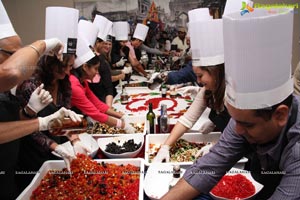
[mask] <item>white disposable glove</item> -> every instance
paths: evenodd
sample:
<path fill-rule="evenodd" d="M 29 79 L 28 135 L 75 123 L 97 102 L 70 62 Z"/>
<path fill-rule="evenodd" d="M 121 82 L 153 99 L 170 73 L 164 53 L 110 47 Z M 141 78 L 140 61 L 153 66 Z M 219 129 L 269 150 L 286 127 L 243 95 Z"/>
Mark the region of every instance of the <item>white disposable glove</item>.
<path fill-rule="evenodd" d="M 197 152 L 195 156 L 196 158 L 201 157 L 208 153 L 210 149 L 214 144 L 212 143 L 208 143 L 207 145 L 203 147 Z"/>
<path fill-rule="evenodd" d="M 59 39 L 55 38 L 50 38 L 52 39 L 48 39 L 44 40 L 45 44 L 46 44 L 46 48 L 45 49 L 44 54 L 47 55 L 53 56 L 56 55 L 58 59 L 62 61 L 63 59 L 63 55 L 64 45 Z"/>
<path fill-rule="evenodd" d="M 83 143 L 79 138 L 77 141 L 76 139 L 76 141 L 72 143 L 75 155 L 79 154 L 77 153 L 88 155 L 86 154 L 91 153 L 91 147 L 89 147 Z"/>
<path fill-rule="evenodd" d="M 119 67 L 124 66 L 125 62 L 128 60 L 123 58 L 125 57 L 122 57 L 119 61 L 115 63 L 117 67 Z"/>
<path fill-rule="evenodd" d="M 36 113 L 37 113 L 40 111 L 53 101 L 53 99 L 50 93 L 47 91 L 43 89 L 44 85 L 45 84 L 42 84 L 38 87 L 37 87 L 31 95 L 28 103 L 27 106 L 28 107 L 33 111 Z"/>
<path fill-rule="evenodd" d="M 127 67 L 125 66 L 123 70 L 121 70 L 124 74 L 128 74 L 132 73 L 132 67 L 130 66 L 131 67 Z"/>
<path fill-rule="evenodd" d="M 168 145 L 161 145 L 161 146 L 157 154 L 153 160 L 153 162 L 162 162 L 165 158 L 166 162 L 169 162 L 170 158 L 170 152 L 169 154 L 170 146 Z"/>
<path fill-rule="evenodd" d="M 62 157 L 64 161 L 69 172 L 71 171 L 70 166 L 71 161 L 75 158 L 70 152 L 66 150 L 66 148 L 61 145 L 57 145 L 54 151 Z"/>
<path fill-rule="evenodd" d="M 198 86 L 185 86 L 187 87 L 183 87 L 176 90 L 181 93 L 185 96 L 190 96 L 194 99 L 200 90 L 202 88 Z"/>
<path fill-rule="evenodd" d="M 82 115 L 77 114 L 74 112 L 63 107 L 61 109 L 50 115 L 45 117 L 40 117 L 38 118 L 39 122 L 39 131 L 43 131 L 48 130 L 48 123 L 53 119 L 58 118 L 62 119 L 66 117 L 72 118 L 70 119 L 75 122 L 80 121 L 81 121 L 81 119 Z"/>
<path fill-rule="evenodd" d="M 124 120 L 125 125 L 123 129 L 124 129 L 126 133 L 131 134 L 135 133 L 136 131 L 136 130 L 129 122 L 125 121 Z"/>
<path fill-rule="evenodd" d="M 200 128 L 199 131 L 200 133 L 207 134 L 213 131 L 215 128 L 216 127 L 214 123 L 209 120 L 210 121 L 207 121 L 204 123 L 203 124 Z"/>

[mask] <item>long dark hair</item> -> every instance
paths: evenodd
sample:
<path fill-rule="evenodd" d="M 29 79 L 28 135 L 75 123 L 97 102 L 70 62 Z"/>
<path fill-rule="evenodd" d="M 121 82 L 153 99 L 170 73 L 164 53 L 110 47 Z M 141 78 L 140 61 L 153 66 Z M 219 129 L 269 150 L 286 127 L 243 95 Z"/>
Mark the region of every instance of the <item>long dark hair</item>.
<path fill-rule="evenodd" d="M 44 83 L 44 88 L 47 90 L 52 90 L 53 87 L 54 73 L 55 72 L 61 73 L 66 66 L 68 66 L 68 63 L 71 58 L 72 55 L 67 54 L 63 54 L 63 61 L 58 60 L 56 56 L 46 56 L 46 55 L 41 58 L 38 63 L 39 68 L 36 71 L 34 75 L 36 79 L 43 83 Z M 59 92 L 68 100 L 70 96 L 71 98 L 71 86 L 68 75 L 66 75 L 64 79 L 60 80 L 58 80 L 59 87 L 58 88 Z"/>
<path fill-rule="evenodd" d="M 224 109 L 224 104 L 225 84 L 225 78 L 224 63 L 220 64 L 215 66 L 201 67 L 201 69 L 206 71 L 215 79 L 216 83 L 216 89 L 214 92 L 206 90 L 205 93 L 205 98 L 207 102 L 208 107 L 209 107 L 217 111 L 218 112 L 222 112 Z"/>

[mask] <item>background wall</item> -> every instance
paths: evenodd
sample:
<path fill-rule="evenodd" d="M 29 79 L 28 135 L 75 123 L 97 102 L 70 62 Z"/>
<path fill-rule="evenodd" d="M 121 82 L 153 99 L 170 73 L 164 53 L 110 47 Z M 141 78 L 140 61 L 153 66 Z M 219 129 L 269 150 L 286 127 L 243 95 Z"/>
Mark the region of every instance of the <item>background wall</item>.
<path fill-rule="evenodd" d="M 45 34 L 44 32 L 45 26 L 45 8 L 48 6 L 59 6 L 74 7 L 76 2 L 87 2 L 87 0 L 27 0 L 1 0 L 6 8 L 14 27 L 17 32 L 21 37 L 24 45 L 28 44 L 35 40 L 39 39 L 43 39 Z M 293 4 L 298 3 L 299 7 L 294 15 L 294 27 L 293 50 L 293 55 L 292 62 L 293 72 L 300 59 L 300 43 L 299 45 L 300 37 L 300 4 L 299 0 L 286 0 L 282 1 L 278 0 L 252 0 L 256 3 L 274 4 L 278 3 L 282 3 Z M 89 1 L 96 1 L 94 0 L 88 0 Z"/>

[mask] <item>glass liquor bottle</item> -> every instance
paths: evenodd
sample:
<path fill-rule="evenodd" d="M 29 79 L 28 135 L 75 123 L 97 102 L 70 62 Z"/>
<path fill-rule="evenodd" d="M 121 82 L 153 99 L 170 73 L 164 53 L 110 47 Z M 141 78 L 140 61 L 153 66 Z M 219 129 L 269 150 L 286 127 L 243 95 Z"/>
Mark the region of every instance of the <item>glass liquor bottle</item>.
<path fill-rule="evenodd" d="M 146 120 L 147 134 L 154 134 L 156 131 L 155 114 L 153 111 L 153 107 L 152 103 L 149 103 L 149 110 L 146 116 Z"/>
<path fill-rule="evenodd" d="M 162 104 L 161 107 L 161 113 L 160 117 L 159 122 L 160 133 L 168 133 L 169 131 L 169 119 L 167 113 L 167 106 L 166 104 Z"/>
<path fill-rule="evenodd" d="M 178 165 L 174 165 L 173 168 L 173 172 L 172 170 L 173 175 L 172 179 L 169 184 L 169 190 L 176 185 L 177 181 L 178 182 L 180 178 L 181 169 L 180 171 L 180 166 Z"/>

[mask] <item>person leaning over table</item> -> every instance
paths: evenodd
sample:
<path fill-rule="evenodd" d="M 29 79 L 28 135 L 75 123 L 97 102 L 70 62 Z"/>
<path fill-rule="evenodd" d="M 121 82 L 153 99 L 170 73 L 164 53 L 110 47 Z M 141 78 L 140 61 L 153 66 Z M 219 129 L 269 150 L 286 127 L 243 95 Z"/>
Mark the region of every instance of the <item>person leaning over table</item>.
<path fill-rule="evenodd" d="M 223 16 L 224 48 L 226 66 L 225 70 L 226 76 L 226 91 L 225 96 L 227 109 L 232 118 L 222 134 L 219 141 L 211 148 L 209 153 L 200 158 L 184 173 L 183 178 L 161 199 L 191 199 L 197 196 L 200 192 L 207 193 L 212 189 L 226 172 L 243 156 L 250 152 L 254 153 L 256 160 L 249 169 L 253 177 L 264 186 L 254 199 L 299 199 L 300 195 L 300 152 L 300 101 L 299 96 L 294 96 L 290 65 L 292 52 L 293 13 L 291 9 L 282 10 L 276 9 L 273 15 L 264 9 L 255 9 L 254 11 L 242 16 L 238 12 Z M 212 173 L 200 173 L 203 169 Z M 272 69 L 272 73 L 265 76 Z M 272 47 L 268 44 L 272 43 Z"/>
<path fill-rule="evenodd" d="M 2 161 L 0 164 L 0 171 L 2 172 L 0 178 L 0 199 L 11 199 L 15 198 L 14 189 L 15 191 L 14 183 L 15 167 L 18 153 L 19 143 L 19 138 L 30 134 L 35 131 L 42 130 L 48 130 L 47 126 L 51 119 L 56 118 L 70 116 L 74 122 L 80 120 L 74 112 L 64 109 L 64 108 L 53 114 L 46 117 L 41 117 L 28 120 L 19 120 L 22 119 L 29 119 L 24 116 L 25 110 L 22 110 L 20 115 L 20 105 L 16 98 L 9 90 L 22 81 L 30 77 L 30 76 L 36 68 L 35 65 L 41 55 L 51 53 L 57 55 L 60 59 L 63 45 L 58 39 L 39 40 L 26 47 L 21 48 L 21 39 L 14 30 L 6 11 L 1 0 L 0 3 L 0 93 L 0 158 Z M 33 94 L 30 99 L 29 103 L 26 107 L 27 111 L 31 109 L 37 112 L 51 102 L 51 97 L 48 92 L 43 89 L 41 85 Z"/>
<path fill-rule="evenodd" d="M 138 23 L 136 26 L 134 33 L 131 40 L 126 43 L 126 45 L 129 49 L 129 58 L 128 56 L 129 61 L 133 68 L 135 70 L 140 74 L 147 78 L 148 79 L 150 79 L 151 76 L 145 71 L 143 66 L 142 65 L 139 61 L 141 56 L 141 52 L 139 49 L 139 48 L 143 43 L 147 34 L 149 27 L 148 27 L 145 25 Z"/>
<path fill-rule="evenodd" d="M 53 102 L 37 113 L 37 116 L 42 117 L 54 113 L 62 107 L 69 108 L 71 107 L 71 86 L 69 80 L 70 71 L 74 63 L 76 50 L 76 43 L 67 42 L 69 38 L 77 38 L 77 21 L 79 12 L 76 9 L 63 7 L 47 7 L 46 12 L 46 38 L 53 36 L 60 37 L 61 41 L 64 41 L 63 61 L 61 61 L 55 56 L 49 56 L 45 55 L 41 57 L 38 63 L 38 68 L 30 79 L 25 81 L 17 87 L 16 93 L 22 107 L 27 104 L 33 91 L 42 83 L 43 83 L 45 89 L 50 92 L 50 94 L 53 98 Z M 69 167 L 72 158 L 78 153 L 86 154 L 90 149 L 81 142 L 77 134 L 62 136 L 54 136 L 47 131 L 37 131 L 21 139 L 21 142 L 17 166 L 17 171 L 38 171 L 44 162 L 48 160 L 55 160 L 60 159 L 50 152 L 54 151 L 58 154 L 65 160 L 67 167 Z M 36 174 L 18 174 L 16 177 L 16 182 L 20 193 L 27 186 L 35 175 Z M 61 144 L 68 141 L 69 138 L 74 148 L 74 154 L 70 154 L 68 150 L 63 146 Z M 53 23 L 57 26 L 64 27 L 58 30 L 54 28 Z"/>
<path fill-rule="evenodd" d="M 90 89 L 88 85 L 87 80 L 92 80 L 96 74 L 98 70 L 100 63 L 99 58 L 89 47 L 85 40 L 79 35 L 78 37 L 77 50 L 77 57 L 75 60 L 74 69 L 72 69 L 70 79 L 72 91 L 71 100 L 72 109 L 82 113 L 101 123 L 105 123 L 105 124 L 119 128 L 123 128 L 127 133 L 135 133 L 135 128 L 130 125 L 124 114 L 116 111 L 98 99 Z"/>
<path fill-rule="evenodd" d="M 194 72 L 197 78 L 197 82 L 204 86 L 195 88 L 196 96 L 192 104 L 184 115 L 180 117 L 168 137 L 164 142 L 153 161 L 156 162 L 161 162 L 165 160 L 169 162 L 170 155 L 169 151 L 172 145 L 176 143 L 177 140 L 195 124 L 207 107 L 211 108 L 209 116 L 210 121 L 203 124 L 199 131 L 206 134 L 214 130 L 215 127 L 222 132 L 228 124 L 230 117 L 224 105 L 225 82 L 224 61 L 222 19 L 215 20 L 199 21 L 194 23 L 190 23 L 190 30 L 193 43 L 192 42 L 193 59 L 192 63 Z M 212 144 L 201 149 L 199 153 L 203 154 L 207 152 L 212 145 Z"/>

